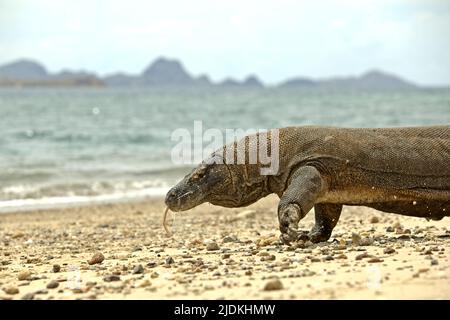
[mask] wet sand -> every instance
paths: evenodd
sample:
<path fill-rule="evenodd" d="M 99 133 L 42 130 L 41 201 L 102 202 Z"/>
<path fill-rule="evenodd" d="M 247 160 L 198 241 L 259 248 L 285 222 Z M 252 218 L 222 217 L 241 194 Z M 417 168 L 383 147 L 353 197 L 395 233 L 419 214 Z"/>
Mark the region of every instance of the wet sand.
<path fill-rule="evenodd" d="M 450 218 L 435 221 L 384 213 L 361 207 L 345 207 L 342 216 L 329 242 L 318 244 L 301 242 L 288 246 L 278 244 L 277 197 L 269 197 L 247 208 L 227 209 L 206 204 L 187 212 L 177 214 L 172 226 L 173 236 L 168 238 L 162 226 L 163 204 L 162 199 L 151 199 L 145 202 L 113 204 L 31 212 L 0 214 L 0 299 L 450 299 Z M 307 230 L 313 225 L 314 215 L 311 211 L 300 224 L 300 228 Z"/>

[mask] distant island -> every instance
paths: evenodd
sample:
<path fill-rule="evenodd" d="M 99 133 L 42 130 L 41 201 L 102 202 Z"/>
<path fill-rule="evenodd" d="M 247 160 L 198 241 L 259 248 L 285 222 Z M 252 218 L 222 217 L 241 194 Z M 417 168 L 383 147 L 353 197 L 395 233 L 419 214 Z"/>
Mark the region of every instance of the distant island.
<path fill-rule="evenodd" d="M 27 59 L 22 59 L 0 66 L 0 86 L 18 87 L 41 86 L 62 86 L 69 87 L 73 86 L 114 87 L 211 87 L 209 86 L 228 88 L 253 88 L 258 89 L 268 87 L 255 75 L 250 75 L 242 81 L 231 78 L 218 82 L 211 81 L 208 75 L 192 76 L 184 67 L 181 62 L 161 57 L 153 62 L 139 74 L 135 75 L 123 73 L 116 73 L 101 77 L 92 72 L 64 70 L 58 73 L 51 73 L 39 62 Z M 372 70 L 356 77 L 336 77 L 325 79 L 314 79 L 306 77 L 295 77 L 282 82 L 274 87 L 285 89 L 318 88 L 341 89 L 407 89 L 416 88 L 417 85 L 392 74 L 376 70 Z"/>

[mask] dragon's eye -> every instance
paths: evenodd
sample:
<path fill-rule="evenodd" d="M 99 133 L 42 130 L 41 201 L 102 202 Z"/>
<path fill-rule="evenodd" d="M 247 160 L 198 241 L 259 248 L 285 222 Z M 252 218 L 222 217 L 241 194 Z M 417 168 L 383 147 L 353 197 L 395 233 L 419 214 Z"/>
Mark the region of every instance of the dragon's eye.
<path fill-rule="evenodd" d="M 193 175 L 193 179 L 197 180 L 201 179 L 205 176 L 207 167 L 203 167 L 197 170 L 196 171 Z"/>
<path fill-rule="evenodd" d="M 197 178 L 200 179 L 204 177 L 205 173 L 204 172 L 200 172 L 197 174 Z"/>

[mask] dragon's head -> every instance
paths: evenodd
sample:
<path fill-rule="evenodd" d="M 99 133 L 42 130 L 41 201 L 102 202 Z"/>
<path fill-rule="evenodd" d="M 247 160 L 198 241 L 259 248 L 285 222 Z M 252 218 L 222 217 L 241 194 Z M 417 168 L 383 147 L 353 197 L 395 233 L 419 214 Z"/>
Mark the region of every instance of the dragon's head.
<path fill-rule="evenodd" d="M 253 170 L 253 168 L 249 169 L 249 165 L 241 164 L 225 164 L 219 156 L 214 155 L 209 159 L 204 161 L 187 175 L 175 186 L 166 195 L 165 202 L 169 209 L 173 211 L 183 211 L 188 210 L 206 202 L 225 207 L 240 207 L 248 205 L 256 201 L 268 193 L 264 191 L 264 180 L 266 177 L 262 176 L 257 178 L 249 177 L 249 170 Z"/>

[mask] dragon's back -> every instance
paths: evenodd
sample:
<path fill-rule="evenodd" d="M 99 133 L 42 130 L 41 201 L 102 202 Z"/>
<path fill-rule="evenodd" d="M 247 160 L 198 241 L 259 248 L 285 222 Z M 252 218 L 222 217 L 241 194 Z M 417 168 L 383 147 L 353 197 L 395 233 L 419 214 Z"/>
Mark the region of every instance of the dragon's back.
<path fill-rule="evenodd" d="M 337 180 L 350 180 L 354 183 L 369 183 L 376 186 L 387 186 L 395 188 L 427 188 L 445 190 L 450 190 L 450 126 L 413 127 L 397 128 L 357 128 L 359 129 L 327 127 L 306 126 L 284 128 L 280 130 L 280 168 L 287 172 L 301 163 L 313 163 L 334 175 Z"/>

